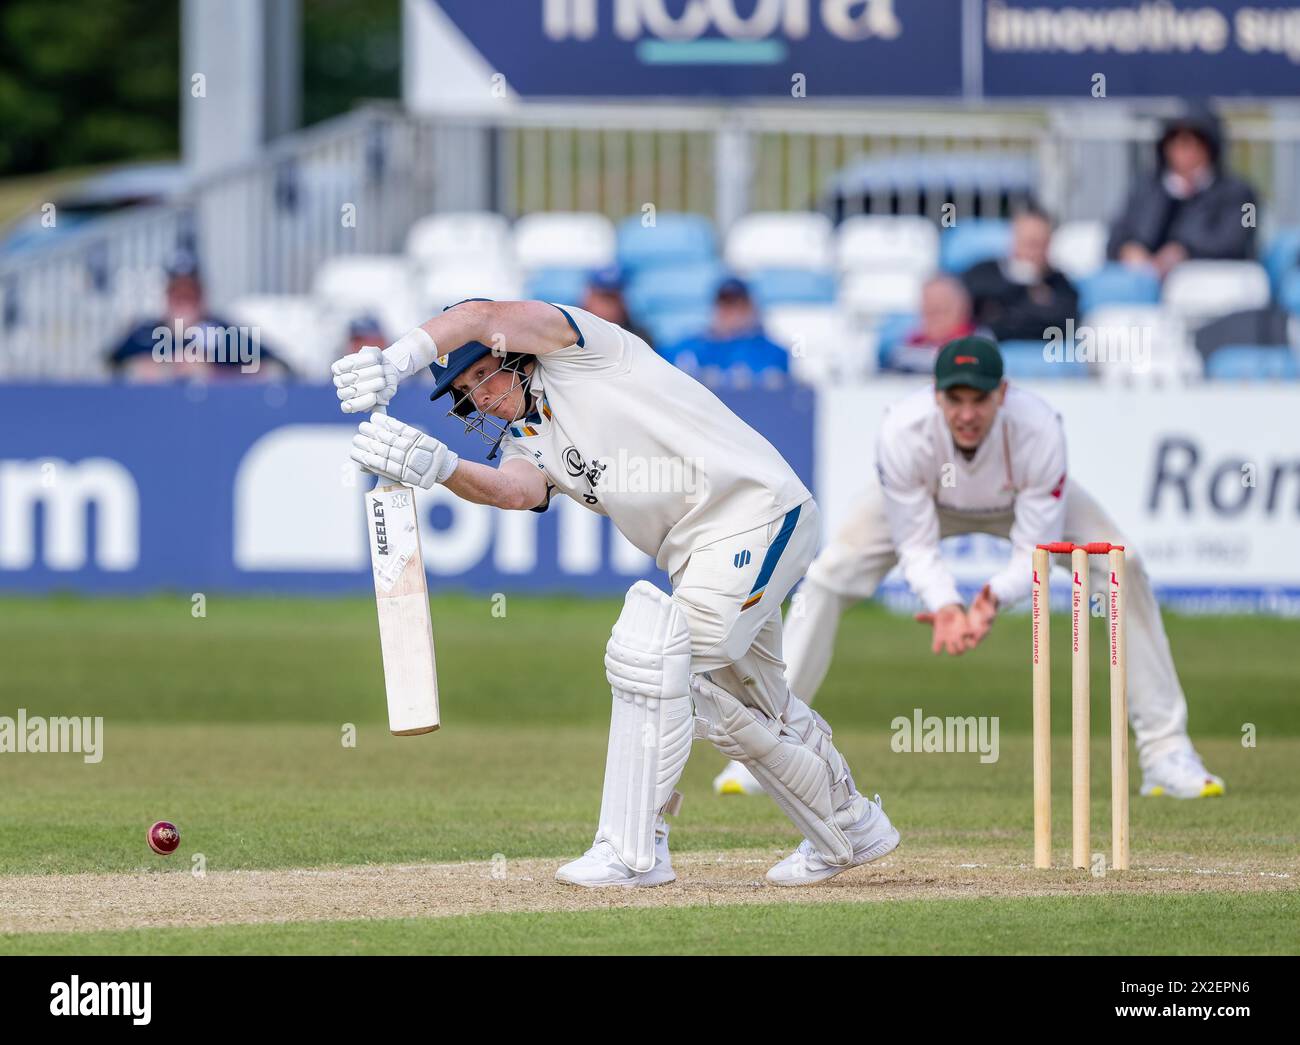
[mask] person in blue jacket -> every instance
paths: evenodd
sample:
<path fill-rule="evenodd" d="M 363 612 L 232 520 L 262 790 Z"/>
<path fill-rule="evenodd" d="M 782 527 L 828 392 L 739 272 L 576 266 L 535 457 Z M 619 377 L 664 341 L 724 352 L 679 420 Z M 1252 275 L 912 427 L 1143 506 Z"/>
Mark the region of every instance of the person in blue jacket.
<path fill-rule="evenodd" d="M 710 326 L 706 331 L 666 348 L 662 354 L 681 369 L 705 379 L 705 383 L 714 383 L 717 379 L 729 378 L 738 383 L 780 381 L 789 371 L 789 356 L 787 350 L 766 335 L 756 306 L 745 283 L 737 277 L 728 277 L 721 282 L 715 294 L 714 312 Z"/>

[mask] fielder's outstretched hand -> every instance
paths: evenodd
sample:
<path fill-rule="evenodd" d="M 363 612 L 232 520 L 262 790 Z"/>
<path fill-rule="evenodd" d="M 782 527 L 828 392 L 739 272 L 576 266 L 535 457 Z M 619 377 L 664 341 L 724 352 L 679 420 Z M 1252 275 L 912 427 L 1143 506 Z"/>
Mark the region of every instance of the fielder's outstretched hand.
<path fill-rule="evenodd" d="M 988 585 L 985 585 L 973 601 L 967 613 L 967 618 L 972 649 L 986 637 L 997 615 L 998 609 L 998 601 Z"/>
<path fill-rule="evenodd" d="M 915 619 L 919 622 L 933 625 L 932 653 L 937 654 L 945 651 L 951 655 L 956 656 L 973 647 L 975 643 L 972 638 L 967 614 L 960 604 L 951 604 L 941 608 L 935 613 L 925 612 L 916 614 Z"/>
<path fill-rule="evenodd" d="M 354 438 L 350 457 L 364 468 L 386 479 L 428 489 L 447 480 L 455 470 L 459 461 L 458 455 L 440 441 L 388 415 L 374 414 L 369 421 L 362 422 Z"/>

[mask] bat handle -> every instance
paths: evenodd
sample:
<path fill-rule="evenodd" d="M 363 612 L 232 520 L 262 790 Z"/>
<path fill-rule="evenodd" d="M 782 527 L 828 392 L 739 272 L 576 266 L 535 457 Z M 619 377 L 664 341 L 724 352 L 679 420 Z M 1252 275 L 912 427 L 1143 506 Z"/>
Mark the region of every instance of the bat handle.
<path fill-rule="evenodd" d="M 370 489 L 376 490 L 387 481 L 383 476 L 379 476 L 365 468 L 361 468 L 362 473 L 366 475 L 374 475 L 376 480 L 375 485 Z M 387 415 L 386 405 L 377 403 L 375 407 L 372 411 L 372 414 Z"/>

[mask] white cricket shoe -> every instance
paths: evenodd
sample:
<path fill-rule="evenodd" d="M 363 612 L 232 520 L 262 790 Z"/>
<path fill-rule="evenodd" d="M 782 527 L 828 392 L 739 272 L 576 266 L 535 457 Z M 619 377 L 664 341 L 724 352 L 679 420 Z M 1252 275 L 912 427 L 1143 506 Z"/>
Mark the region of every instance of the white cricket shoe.
<path fill-rule="evenodd" d="M 676 879 L 667 845 L 668 825 L 661 819 L 656 828 L 655 845 L 655 864 L 650 871 L 639 873 L 631 869 L 619 858 L 611 844 L 606 841 L 597 842 L 581 857 L 559 868 L 555 875 L 559 881 L 588 888 L 622 887 L 626 888 L 651 887 L 668 884 Z"/>
<path fill-rule="evenodd" d="M 860 821 L 846 832 L 853 845 L 854 855 L 849 864 L 837 866 L 826 863 L 806 838 L 796 851 L 769 870 L 765 878 L 773 884 L 783 886 L 805 886 L 821 883 L 850 868 L 860 866 L 880 858 L 895 850 L 900 843 L 900 835 L 885 813 L 880 803 L 880 796 L 876 795 L 874 801 L 867 801 L 868 811 Z"/>
<path fill-rule="evenodd" d="M 732 761 L 714 778 L 713 787 L 717 795 L 760 795 L 764 793 L 762 786 L 745 765 L 736 761 Z"/>
<path fill-rule="evenodd" d="M 1207 770 L 1196 752 L 1189 744 L 1186 748 L 1177 749 L 1159 758 L 1143 775 L 1143 782 L 1140 793 L 1144 796 L 1166 796 L 1183 799 L 1223 796 L 1225 792 L 1224 781 Z"/>

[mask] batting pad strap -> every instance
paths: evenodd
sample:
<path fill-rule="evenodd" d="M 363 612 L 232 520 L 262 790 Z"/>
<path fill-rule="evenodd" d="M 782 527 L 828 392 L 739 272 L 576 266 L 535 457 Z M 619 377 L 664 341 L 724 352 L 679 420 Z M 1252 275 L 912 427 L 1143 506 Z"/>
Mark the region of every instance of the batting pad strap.
<path fill-rule="evenodd" d="M 709 739 L 725 755 L 746 765 L 824 860 L 839 867 L 852 859 L 852 846 L 840 823 L 856 821 L 856 791 L 843 761 L 832 745 L 829 729 L 803 705 L 799 705 L 804 731 L 744 704 L 727 691 L 700 674 L 691 678 L 696 711 L 710 722 Z"/>
<path fill-rule="evenodd" d="M 611 723 L 600 820 L 596 841 L 607 840 L 627 867 L 642 873 L 654 867 L 655 821 L 675 803 L 673 791 L 688 757 L 694 732 L 694 718 L 689 689 L 690 635 L 683 610 L 665 594 L 648 582 L 639 581 L 630 588 L 607 646 L 605 662 L 612 693 Z"/>

